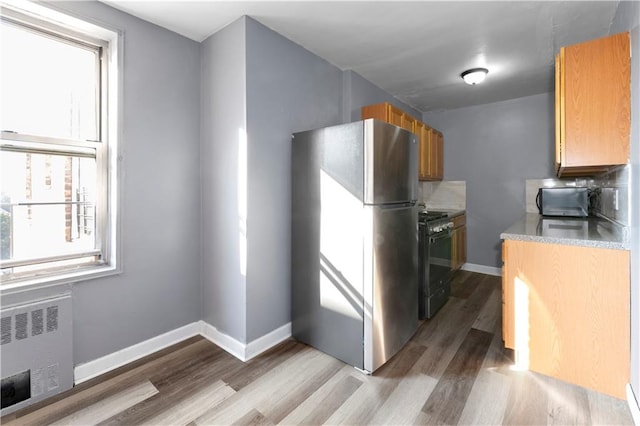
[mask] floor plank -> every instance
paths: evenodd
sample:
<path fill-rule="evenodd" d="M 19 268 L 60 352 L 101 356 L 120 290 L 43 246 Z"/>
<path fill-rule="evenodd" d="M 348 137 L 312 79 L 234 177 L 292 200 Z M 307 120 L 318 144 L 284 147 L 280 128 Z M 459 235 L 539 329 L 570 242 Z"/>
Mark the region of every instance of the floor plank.
<path fill-rule="evenodd" d="M 233 423 L 233 425 L 242 426 L 263 426 L 275 425 L 261 413 L 257 410 L 253 409 L 244 416 Z"/>
<path fill-rule="evenodd" d="M 626 401 L 622 400 L 600 393 L 587 389 L 586 391 L 588 398 L 592 424 L 597 425 L 634 425 L 633 420 Z"/>
<path fill-rule="evenodd" d="M 464 299 L 468 298 L 473 292 L 477 286 L 478 282 L 477 276 L 468 271 L 462 270 L 457 272 L 451 282 L 451 296 L 454 297 Z"/>
<path fill-rule="evenodd" d="M 510 375 L 512 379 L 512 383 L 503 421 L 504 424 L 533 425 L 546 425 L 548 420 L 548 394 L 546 393 L 541 381 L 536 379 L 536 373 L 525 371 L 512 371 Z"/>
<path fill-rule="evenodd" d="M 502 299 L 502 290 L 496 286 L 491 292 L 485 304 L 478 314 L 478 316 L 472 325 L 473 328 L 491 333 L 496 332 L 495 328 L 501 315 Z"/>
<path fill-rule="evenodd" d="M 281 421 L 281 424 L 321 424 L 349 398 L 363 383 L 363 375 L 355 370 L 353 366 L 344 365 L 340 370 L 308 398 L 299 405 Z"/>
<path fill-rule="evenodd" d="M 194 421 L 197 418 L 209 410 L 215 407 L 235 393 L 233 389 L 222 381 L 218 380 L 210 385 L 203 388 L 192 394 L 190 398 L 185 398 L 174 404 L 168 404 L 153 416 L 146 419 L 143 424 L 151 426 L 158 425 L 184 425 Z"/>
<path fill-rule="evenodd" d="M 109 418 L 127 408 L 137 404 L 157 394 L 158 390 L 151 382 L 146 381 L 136 385 L 125 389 L 118 393 L 104 399 L 85 408 L 78 410 L 71 414 L 51 424 L 55 425 L 95 425 Z"/>
<path fill-rule="evenodd" d="M 471 329 L 425 404 L 422 409 L 428 416 L 429 423 L 446 424 L 456 424 L 463 410 L 493 337 L 492 334 L 479 330 Z"/>
<path fill-rule="evenodd" d="M 587 425 L 591 424 L 591 417 L 588 397 L 585 389 L 578 386 L 551 379 L 543 376 L 537 377 L 542 381 L 543 385 L 547 390 L 548 397 L 547 404 L 547 425 L 563 425 L 572 424 Z"/>
<path fill-rule="evenodd" d="M 410 371 L 407 375 L 398 385 L 381 407 L 377 410 L 376 414 L 369 423 L 373 425 L 402 425 L 413 424 L 417 417 L 417 413 L 421 413 L 421 409 L 438 382 L 438 380 L 426 375 L 419 374 L 418 372 Z"/>

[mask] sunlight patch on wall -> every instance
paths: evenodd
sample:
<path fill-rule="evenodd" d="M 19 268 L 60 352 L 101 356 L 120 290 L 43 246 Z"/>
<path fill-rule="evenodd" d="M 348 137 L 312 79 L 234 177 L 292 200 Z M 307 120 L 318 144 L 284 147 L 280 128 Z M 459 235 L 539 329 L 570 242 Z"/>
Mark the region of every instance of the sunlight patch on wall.
<path fill-rule="evenodd" d="M 246 276 L 247 264 L 247 238 L 246 234 L 247 230 L 247 165 L 248 161 L 247 154 L 247 135 L 245 129 L 238 128 L 238 164 L 237 170 L 238 174 L 237 179 L 238 185 L 237 192 L 237 196 L 239 243 L 239 258 L 240 272 L 242 276 Z"/>

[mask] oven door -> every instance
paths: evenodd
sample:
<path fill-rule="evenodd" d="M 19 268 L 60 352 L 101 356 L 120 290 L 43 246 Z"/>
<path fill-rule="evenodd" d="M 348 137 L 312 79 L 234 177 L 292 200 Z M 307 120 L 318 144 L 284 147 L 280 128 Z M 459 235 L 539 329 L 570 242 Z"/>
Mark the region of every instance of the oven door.
<path fill-rule="evenodd" d="M 429 236 L 428 252 L 427 257 L 428 266 L 427 289 L 427 296 L 431 295 L 448 283 L 450 279 L 452 271 L 452 230 L 448 230 Z"/>

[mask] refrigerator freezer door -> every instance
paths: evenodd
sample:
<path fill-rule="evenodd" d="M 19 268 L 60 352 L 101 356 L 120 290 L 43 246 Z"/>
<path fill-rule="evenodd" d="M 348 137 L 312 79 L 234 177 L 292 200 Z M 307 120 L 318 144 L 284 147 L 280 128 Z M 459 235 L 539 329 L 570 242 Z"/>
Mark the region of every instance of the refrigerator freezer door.
<path fill-rule="evenodd" d="M 364 249 L 364 301 L 365 305 L 364 338 L 364 369 L 370 372 L 374 371 L 388 360 L 403 347 L 416 331 L 418 323 L 418 264 L 417 209 L 413 207 L 396 208 L 392 207 L 366 206 L 365 218 L 370 221 L 373 232 L 365 234 Z"/>
<path fill-rule="evenodd" d="M 416 136 L 406 130 L 393 125 L 372 119 L 364 120 L 364 204 L 388 204 L 409 202 L 417 200 L 418 166 L 418 150 Z"/>

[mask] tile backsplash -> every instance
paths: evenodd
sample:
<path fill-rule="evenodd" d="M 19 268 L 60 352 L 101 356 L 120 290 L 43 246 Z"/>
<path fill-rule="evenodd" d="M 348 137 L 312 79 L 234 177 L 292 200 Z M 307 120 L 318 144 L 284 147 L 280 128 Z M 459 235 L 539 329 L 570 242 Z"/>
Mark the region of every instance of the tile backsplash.
<path fill-rule="evenodd" d="M 606 217 L 623 225 L 629 225 L 629 167 L 628 165 L 596 177 L 596 184 L 601 190 L 600 204 L 599 213 Z"/>
<path fill-rule="evenodd" d="M 462 210 L 466 209 L 466 181 L 443 181 L 431 182 L 421 181 L 419 184 L 419 195 L 418 193 L 419 203 L 424 203 L 428 210 Z"/>

